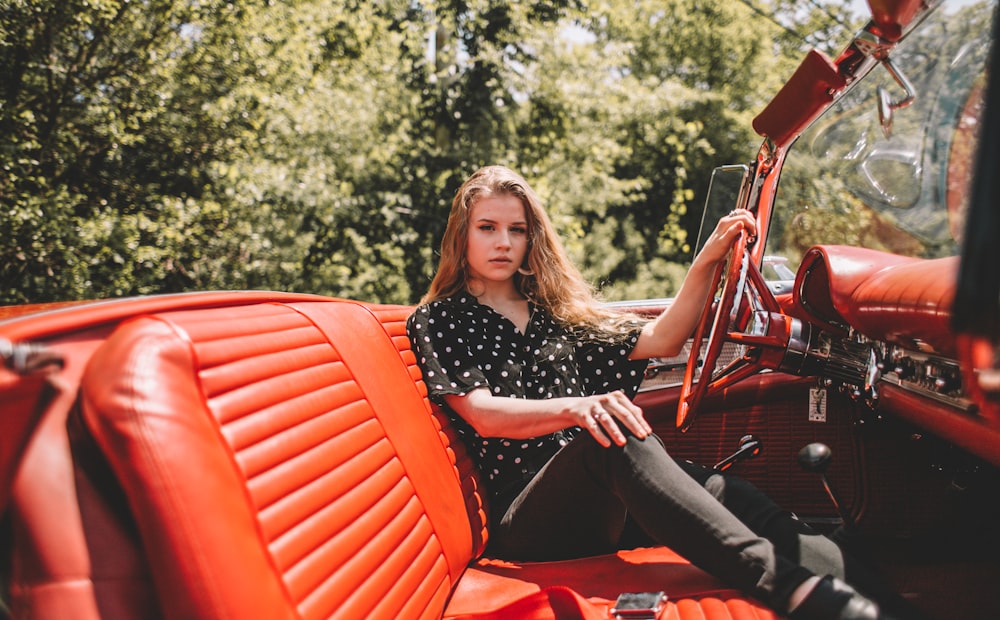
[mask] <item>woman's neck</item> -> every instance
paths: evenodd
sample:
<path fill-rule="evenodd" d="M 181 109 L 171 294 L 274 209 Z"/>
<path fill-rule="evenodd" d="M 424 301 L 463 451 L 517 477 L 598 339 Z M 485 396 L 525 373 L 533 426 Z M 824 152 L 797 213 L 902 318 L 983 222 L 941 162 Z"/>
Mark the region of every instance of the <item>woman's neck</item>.
<path fill-rule="evenodd" d="M 470 287 L 470 291 L 476 298 L 478 303 L 488 306 L 498 313 L 504 316 L 514 324 L 520 332 L 525 333 L 529 319 L 528 300 L 513 286 L 494 285 L 485 287 L 481 292 L 474 287 Z"/>
<path fill-rule="evenodd" d="M 525 297 L 518 291 L 512 280 L 501 282 L 486 282 L 482 280 L 476 279 L 469 282 L 466 289 L 482 304 L 488 305 L 492 307 L 503 306 L 520 303 L 525 301 Z"/>

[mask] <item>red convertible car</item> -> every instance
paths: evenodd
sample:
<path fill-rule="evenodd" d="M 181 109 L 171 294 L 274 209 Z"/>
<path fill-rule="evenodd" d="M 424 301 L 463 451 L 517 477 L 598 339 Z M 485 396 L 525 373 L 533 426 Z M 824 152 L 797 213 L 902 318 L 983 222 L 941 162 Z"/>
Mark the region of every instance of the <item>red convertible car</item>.
<path fill-rule="evenodd" d="M 210 292 L 0 310 L 0 618 L 609 618 L 620 593 L 665 592 L 659 618 L 776 618 L 762 604 L 707 575 L 668 548 L 640 548 L 561 562 L 505 562 L 488 557 L 490 507 L 473 464 L 449 422 L 429 403 L 404 331 L 410 308 L 286 293 Z M 704 222 L 739 205 L 755 212 L 759 237 L 741 240 L 718 274 L 718 289 L 683 357 L 651 360 L 637 401 L 674 454 L 735 472 L 768 491 L 778 502 L 870 559 L 916 605 L 939 619 L 1000 618 L 1000 372 L 998 362 L 1000 228 L 997 48 L 991 35 L 997 2 L 870 0 L 871 18 L 835 59 L 813 50 L 753 124 L 763 139 L 756 155 L 713 172 Z M 621 303 L 644 314 L 661 312 L 670 299 Z"/>

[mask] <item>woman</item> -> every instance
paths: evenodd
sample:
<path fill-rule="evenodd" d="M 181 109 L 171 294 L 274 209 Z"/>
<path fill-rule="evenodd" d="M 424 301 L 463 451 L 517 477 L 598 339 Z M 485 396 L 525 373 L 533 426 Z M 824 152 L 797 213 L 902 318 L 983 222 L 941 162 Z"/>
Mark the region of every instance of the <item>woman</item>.
<path fill-rule="evenodd" d="M 407 323 L 408 333 L 431 398 L 446 409 L 475 456 L 492 497 L 491 554 L 507 559 L 552 560 L 609 552 L 626 544 L 658 543 L 671 547 L 710 573 L 753 594 L 779 612 L 802 618 L 885 618 L 877 605 L 841 580 L 850 580 L 887 608 L 900 602 L 826 539 L 814 533 L 748 483 L 687 462 L 674 461 L 632 400 L 649 357 L 676 355 L 690 335 L 710 292 L 712 273 L 740 234 L 756 234 L 753 215 L 741 209 L 723 217 L 693 264 L 671 307 L 654 320 L 646 322 L 602 309 L 578 271 L 571 265 L 537 196 L 522 177 L 499 165 L 475 171 L 456 194 L 441 247 L 440 266 L 428 292 Z"/>

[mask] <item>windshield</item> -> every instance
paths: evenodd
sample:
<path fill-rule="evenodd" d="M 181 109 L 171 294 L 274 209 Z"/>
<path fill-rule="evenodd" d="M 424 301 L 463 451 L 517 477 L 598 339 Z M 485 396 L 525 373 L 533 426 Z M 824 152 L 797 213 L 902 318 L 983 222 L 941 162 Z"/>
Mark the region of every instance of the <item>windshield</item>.
<path fill-rule="evenodd" d="M 771 260 L 795 270 L 806 250 L 816 244 L 840 244 L 870 248 L 908 256 L 933 258 L 957 254 L 962 232 L 983 101 L 990 36 L 990 22 L 995 0 L 977 3 L 957 0 L 945 3 L 892 52 L 891 58 L 916 97 L 907 105 L 907 92 L 885 67 L 878 66 L 800 136 L 790 150 L 783 168 L 766 251 Z M 880 122 L 879 105 L 881 89 L 883 101 L 894 104 L 888 122 Z M 779 271 L 765 270 L 767 279 L 786 279 L 788 268 Z"/>

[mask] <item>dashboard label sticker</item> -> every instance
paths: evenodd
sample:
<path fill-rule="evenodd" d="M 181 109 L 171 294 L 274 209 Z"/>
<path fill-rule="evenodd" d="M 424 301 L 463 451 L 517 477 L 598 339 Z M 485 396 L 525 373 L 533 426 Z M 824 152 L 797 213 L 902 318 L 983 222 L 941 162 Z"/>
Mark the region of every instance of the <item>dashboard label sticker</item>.
<path fill-rule="evenodd" d="M 810 422 L 818 422 L 825 423 L 827 420 L 827 412 L 826 389 L 822 388 L 811 388 L 809 394 L 809 401 L 808 418 Z"/>

